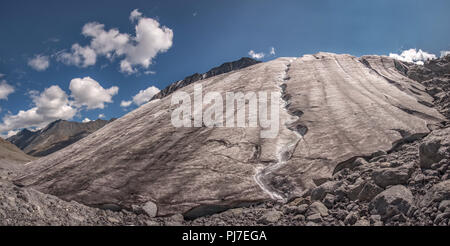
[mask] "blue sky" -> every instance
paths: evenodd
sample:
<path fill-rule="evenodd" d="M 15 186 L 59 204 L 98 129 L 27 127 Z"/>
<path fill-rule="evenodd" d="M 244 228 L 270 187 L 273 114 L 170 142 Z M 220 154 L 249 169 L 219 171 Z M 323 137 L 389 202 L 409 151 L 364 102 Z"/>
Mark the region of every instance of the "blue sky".
<path fill-rule="evenodd" d="M 0 75 L 0 130 L 5 132 L 14 128 L 38 126 L 60 116 L 73 120 L 97 119 L 101 113 L 107 118 L 118 117 L 139 106 L 134 103 L 127 107 L 121 107 L 121 101 L 129 101 L 142 90 L 154 86 L 160 89 L 195 72 L 203 72 L 224 62 L 235 60 L 248 55 L 250 50 L 265 54 L 263 61 L 283 56 L 297 56 L 324 51 L 356 55 L 400 53 L 405 49 L 416 48 L 438 55 L 441 50 L 450 50 L 450 1 L 443 0 L 429 1 L 406 0 L 392 1 L 362 1 L 358 0 L 336 1 L 280 1 L 256 0 L 154 1 L 150 0 L 106 1 L 42 1 L 2 0 L 0 4 Z M 99 41 L 100 45 L 96 49 L 91 41 L 98 36 L 82 34 L 82 28 L 88 23 L 93 23 L 90 33 L 115 30 L 128 39 L 119 45 L 106 37 Z M 74 59 L 80 57 L 71 46 L 78 43 L 80 48 L 89 48 L 96 56 L 95 62 Z M 143 33 L 150 38 L 140 42 L 136 38 L 135 26 L 140 25 L 141 20 L 153 20 L 142 24 Z M 139 14 L 130 21 L 130 13 L 137 8 Z M 120 66 L 122 62 L 131 64 L 128 71 Z M 29 63 L 38 56 L 46 58 L 35 63 Z M 275 54 L 270 54 L 270 47 L 274 47 Z M 114 48 L 101 52 L 112 44 Z M 90 95 L 86 90 L 98 92 Z M 145 98 L 144 92 L 139 99 Z M 156 22 L 159 26 L 151 26 Z"/>

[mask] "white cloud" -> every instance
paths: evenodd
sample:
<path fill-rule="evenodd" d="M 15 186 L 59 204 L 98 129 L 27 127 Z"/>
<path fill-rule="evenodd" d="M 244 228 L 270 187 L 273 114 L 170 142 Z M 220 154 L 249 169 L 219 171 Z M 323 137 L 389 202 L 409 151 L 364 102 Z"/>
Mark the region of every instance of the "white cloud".
<path fill-rule="evenodd" d="M 82 34 L 87 37 L 91 37 L 92 39 L 90 44 L 90 48 L 94 50 L 96 54 L 100 55 L 104 55 L 109 58 L 115 55 L 119 56 L 124 54 L 124 50 L 126 46 L 129 42 L 130 38 L 128 34 L 122 34 L 116 29 L 111 29 L 107 31 L 104 30 L 104 25 L 95 22 L 91 22 L 84 25 L 82 30 Z"/>
<path fill-rule="evenodd" d="M 138 106 L 149 101 L 152 97 L 160 91 L 159 89 L 154 86 L 151 86 L 144 90 L 140 90 L 139 93 L 134 96 L 133 97 L 133 102 Z"/>
<path fill-rule="evenodd" d="M 112 103 L 112 97 L 118 93 L 118 87 L 114 86 L 108 89 L 103 88 L 98 82 L 88 77 L 82 79 L 78 78 L 71 80 L 69 87 L 71 93 L 70 98 L 59 86 L 55 85 L 45 89 L 42 93 L 32 90 L 27 93 L 31 98 L 33 102 L 33 106 L 27 110 L 21 110 L 15 115 L 10 112 L 3 117 L 3 123 L 0 124 L 0 133 L 4 133 L 8 131 L 26 128 L 40 128 L 44 127 L 49 123 L 58 119 L 69 120 L 73 118 L 77 113 L 84 109 L 88 109 L 103 108 L 105 103 Z M 105 117 L 103 114 L 99 114 L 99 118 Z"/>
<path fill-rule="evenodd" d="M 441 59 L 442 58 L 448 55 L 450 55 L 450 51 L 441 51 L 440 54 Z"/>
<path fill-rule="evenodd" d="M 22 128 L 35 127 L 43 127 L 54 120 L 61 119 L 67 120 L 72 118 L 77 113 L 77 109 L 71 105 L 67 95 L 59 86 L 54 85 L 46 89 L 40 94 L 31 94 L 34 106 L 28 110 L 21 110 L 15 115 L 8 114 L 3 117 L 3 122 L 0 126 L 0 132 L 10 131 Z"/>
<path fill-rule="evenodd" d="M 86 117 L 86 118 L 82 120 L 82 123 L 86 123 L 92 121 L 90 119 Z"/>
<path fill-rule="evenodd" d="M 103 119 L 101 118 L 105 118 L 105 115 L 101 113 L 101 114 L 98 115 L 98 118 Z"/>
<path fill-rule="evenodd" d="M 133 103 L 139 106 L 147 102 L 156 94 L 160 91 L 157 87 L 153 86 L 150 86 L 144 90 L 140 90 L 136 95 L 132 97 L 132 100 L 124 101 L 126 100 L 121 101 L 120 107 L 128 107 Z"/>
<path fill-rule="evenodd" d="M 123 107 L 129 107 L 132 103 L 131 99 L 130 101 L 121 101 L 120 106 Z"/>
<path fill-rule="evenodd" d="M 105 103 L 112 103 L 112 97 L 117 94 L 119 89 L 117 86 L 113 86 L 107 89 L 103 88 L 98 82 L 89 77 L 84 78 L 78 78 L 72 79 L 70 83 L 69 88 L 71 92 L 71 96 L 74 100 L 75 105 L 80 106 L 85 106 L 89 109 L 94 109 L 99 108 L 103 109 Z"/>
<path fill-rule="evenodd" d="M 50 63 L 49 58 L 48 56 L 37 55 L 30 59 L 28 61 L 28 65 L 34 69 L 38 71 L 43 71 L 47 69 L 49 67 Z"/>
<path fill-rule="evenodd" d="M 435 59 L 437 58 L 436 55 L 428 53 L 419 49 L 418 51 L 415 49 L 404 50 L 401 54 L 390 53 L 389 56 L 390 57 L 401 61 L 413 63 L 420 65 L 423 65 L 425 61 Z"/>
<path fill-rule="evenodd" d="M 71 52 L 60 52 L 57 56 L 57 60 L 67 65 L 73 65 L 81 67 L 87 67 L 93 65 L 95 65 L 97 57 L 97 55 L 95 51 L 91 48 L 89 46 L 83 47 L 76 43 L 77 44 L 73 44 L 71 48 Z"/>
<path fill-rule="evenodd" d="M 193 15 L 195 17 L 199 14 L 197 12 L 193 12 L 192 16 Z"/>
<path fill-rule="evenodd" d="M 172 46 L 173 32 L 170 28 L 163 26 L 157 21 L 151 18 L 143 17 L 141 12 L 136 9 L 130 13 L 130 19 L 132 22 L 137 21 L 135 28 L 135 37 L 128 34 L 120 33 L 118 29 L 112 29 L 106 30 L 104 25 L 96 22 L 86 23 L 82 29 L 82 34 L 92 39 L 88 46 L 82 47 L 78 44 L 74 44 L 70 52 L 61 52 L 58 55 L 58 60 L 68 65 L 73 65 L 85 67 L 95 64 L 97 56 L 104 56 L 112 60 L 117 57 L 124 57 L 120 62 L 120 72 L 131 74 L 137 72 L 139 66 L 148 69 L 157 54 L 165 52 Z"/>
<path fill-rule="evenodd" d="M 159 22 L 150 18 L 140 18 L 135 28 L 137 36 L 132 39 L 136 42 L 134 44 L 130 43 L 125 50 L 126 55 L 120 64 L 121 71 L 127 73 L 132 73 L 136 72 L 135 66 L 139 65 L 146 69 L 147 69 L 152 62 L 152 59 L 159 53 L 165 52 L 172 46 L 173 32 L 171 29 L 164 26 L 160 26 Z"/>
<path fill-rule="evenodd" d="M 0 99 L 7 99 L 9 94 L 13 93 L 15 91 L 13 86 L 9 85 L 5 80 L 1 80 L 3 81 L 0 81 Z"/>
<path fill-rule="evenodd" d="M 130 14 L 130 18 L 129 16 L 130 21 L 132 21 L 132 22 L 141 18 L 142 17 L 142 13 L 141 12 L 140 13 L 138 9 L 134 9 Z"/>
<path fill-rule="evenodd" d="M 275 55 L 276 54 L 275 49 L 274 47 L 271 47 L 270 51 L 270 55 Z"/>
<path fill-rule="evenodd" d="M 2 135 L 3 138 L 5 139 L 11 137 L 15 135 L 20 131 L 18 130 L 12 130 L 8 131 L 6 135 Z"/>
<path fill-rule="evenodd" d="M 265 54 L 263 52 L 257 53 L 256 54 L 254 50 L 251 50 L 247 53 L 254 59 L 261 59 L 265 57 Z"/>
<path fill-rule="evenodd" d="M 1 73 L 0 74 L 0 78 L 4 77 L 6 75 Z"/>

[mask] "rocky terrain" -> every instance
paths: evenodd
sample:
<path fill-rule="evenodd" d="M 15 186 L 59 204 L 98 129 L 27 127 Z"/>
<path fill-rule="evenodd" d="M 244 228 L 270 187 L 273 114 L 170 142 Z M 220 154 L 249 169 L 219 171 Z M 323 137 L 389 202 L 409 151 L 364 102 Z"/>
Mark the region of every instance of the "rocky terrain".
<path fill-rule="evenodd" d="M 99 119 L 97 120 L 83 123 L 81 122 L 74 122 L 63 120 L 58 120 L 51 123 L 41 130 L 35 131 L 31 131 L 27 129 L 24 129 L 15 135 L 8 138 L 7 140 L 23 150 L 27 154 L 38 157 L 47 155 L 57 151 L 83 138 L 107 124 L 109 121 Z"/>
<path fill-rule="evenodd" d="M 173 109 L 169 97 L 154 100 L 64 149 L 35 161 L 25 164 L 24 168 L 3 175 L 1 181 L 0 219 L 4 224 L 171 225 L 435 225 L 449 225 L 450 207 L 449 159 L 450 129 L 447 124 L 447 101 L 448 57 L 427 63 L 423 68 L 384 57 L 374 56 L 355 57 L 328 53 L 320 53 L 299 58 L 282 58 L 201 80 L 205 91 L 281 91 L 280 133 L 276 139 L 260 139 L 260 128 L 173 128 L 170 123 L 170 113 Z M 419 74 L 423 69 L 429 69 L 429 78 Z M 191 93 L 194 85 L 187 85 L 182 90 Z"/>

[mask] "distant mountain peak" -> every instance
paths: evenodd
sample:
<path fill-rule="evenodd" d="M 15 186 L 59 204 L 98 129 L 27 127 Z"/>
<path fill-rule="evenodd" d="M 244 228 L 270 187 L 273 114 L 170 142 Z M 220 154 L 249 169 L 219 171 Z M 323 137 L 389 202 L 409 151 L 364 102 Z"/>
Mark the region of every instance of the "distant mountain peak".
<path fill-rule="evenodd" d="M 88 122 L 76 122 L 59 119 L 52 122 L 42 129 L 34 132 L 27 129 L 24 129 L 15 135 L 6 139 L 21 149 L 26 153 L 35 156 L 45 156 L 63 148 L 81 139 L 102 127 L 115 119 L 108 120 L 110 121 L 99 119 Z"/>

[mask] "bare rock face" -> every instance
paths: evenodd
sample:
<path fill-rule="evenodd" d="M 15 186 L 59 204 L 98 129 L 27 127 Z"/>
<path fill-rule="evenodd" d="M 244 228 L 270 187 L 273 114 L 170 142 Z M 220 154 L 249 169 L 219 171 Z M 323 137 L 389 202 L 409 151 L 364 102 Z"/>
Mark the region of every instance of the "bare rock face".
<path fill-rule="evenodd" d="M 426 194 L 421 201 L 422 205 L 427 205 L 432 203 L 433 202 L 440 202 L 446 200 L 450 200 L 450 180 L 445 180 L 447 181 L 444 181 L 434 185 Z"/>
<path fill-rule="evenodd" d="M 104 126 L 111 121 L 109 121 L 99 119 L 97 120 L 84 123 L 78 122 L 73 122 L 62 120 L 58 120 L 51 123 L 44 128 L 35 132 L 24 129 L 17 134 L 7 139 L 7 140 L 23 150 L 27 154 L 38 157 L 47 155 L 59 150 L 81 139 Z"/>
<path fill-rule="evenodd" d="M 427 125 L 439 123 L 443 118 L 436 110 L 426 106 L 434 100 L 425 92 L 422 85 L 408 78 L 396 68 L 395 60 L 385 57 L 366 57 L 362 60 L 352 56 L 320 53 L 299 58 L 282 58 L 207 78 L 185 86 L 181 89 L 192 96 L 194 84 L 202 84 L 204 93 L 216 91 L 221 93 L 224 99 L 226 92 L 281 92 L 278 136 L 274 138 L 262 138 L 260 133 L 265 129 L 258 127 L 189 127 L 175 128 L 171 123 L 171 115 L 176 106 L 171 104 L 171 96 L 166 96 L 148 103 L 109 124 L 79 141 L 59 151 L 28 164 L 27 172 L 17 179 L 14 183 L 58 196 L 66 200 L 73 200 L 89 205 L 115 204 L 126 209 L 152 201 L 157 205 L 157 215 L 184 214 L 191 212 L 196 215 L 220 211 L 227 208 L 269 199 L 285 201 L 292 197 L 299 196 L 330 178 L 337 167 L 353 160 L 357 157 L 368 157 L 378 151 L 388 151 L 406 139 L 429 134 Z M 202 110 L 207 110 L 210 105 L 205 103 Z M 373 196 L 377 191 L 368 195 Z"/>
<path fill-rule="evenodd" d="M 445 157 L 445 153 L 448 152 L 450 145 L 450 128 L 443 129 L 439 129 L 434 131 L 424 139 L 423 143 L 419 147 L 419 153 L 420 161 L 419 163 L 422 168 L 431 168 L 432 165 L 440 161 Z"/>

